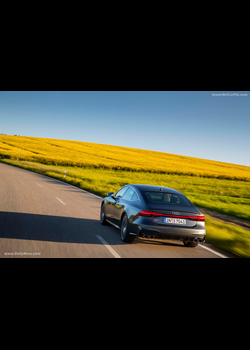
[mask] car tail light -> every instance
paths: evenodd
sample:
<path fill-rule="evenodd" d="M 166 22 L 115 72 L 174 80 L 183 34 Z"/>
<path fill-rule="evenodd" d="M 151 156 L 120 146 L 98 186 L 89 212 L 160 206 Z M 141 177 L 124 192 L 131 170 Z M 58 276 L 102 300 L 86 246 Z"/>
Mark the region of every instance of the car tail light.
<path fill-rule="evenodd" d="M 136 215 L 139 216 L 149 217 L 156 216 L 161 216 L 166 217 L 179 218 L 192 220 L 205 222 L 205 217 L 204 215 L 194 216 L 186 216 L 174 215 L 159 213 L 156 212 L 143 210 Z"/>

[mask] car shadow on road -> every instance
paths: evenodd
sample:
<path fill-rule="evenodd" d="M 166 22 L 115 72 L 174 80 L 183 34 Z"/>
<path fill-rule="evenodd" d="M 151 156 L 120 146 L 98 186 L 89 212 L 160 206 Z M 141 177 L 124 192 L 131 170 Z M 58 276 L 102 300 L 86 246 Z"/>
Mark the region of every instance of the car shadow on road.
<path fill-rule="evenodd" d="M 102 244 L 97 237 L 97 234 L 108 240 L 108 243 L 112 245 L 123 245 L 128 243 L 121 242 L 120 231 L 116 228 L 112 226 L 102 226 L 99 220 L 67 217 L 32 214 L 24 213 L 4 212 L 0 212 L 0 238 L 4 238 L 28 240 L 46 241 L 51 242 L 77 243 L 88 244 Z M 140 238 L 136 238 L 132 244 L 148 244 L 159 245 L 182 246 L 181 242 L 176 242 L 156 240 L 148 240 Z"/>
<path fill-rule="evenodd" d="M 139 243 L 144 244 L 149 244 L 157 246 L 157 245 L 162 246 L 171 246 L 185 247 L 182 242 L 182 241 L 164 240 L 156 239 L 152 239 L 136 238 L 133 244 Z"/>
<path fill-rule="evenodd" d="M 62 242 L 75 243 L 102 244 L 95 235 L 101 235 L 106 233 L 110 234 L 110 228 L 100 225 L 99 220 L 54 216 L 22 213 L 4 212 L 0 212 L 0 238 L 5 238 L 29 240 L 34 240 L 56 242 Z"/>

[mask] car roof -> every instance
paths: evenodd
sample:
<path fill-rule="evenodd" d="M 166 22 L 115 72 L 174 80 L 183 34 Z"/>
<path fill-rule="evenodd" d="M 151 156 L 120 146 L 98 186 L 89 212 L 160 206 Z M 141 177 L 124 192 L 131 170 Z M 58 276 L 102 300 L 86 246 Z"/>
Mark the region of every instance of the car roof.
<path fill-rule="evenodd" d="M 140 191 L 152 191 L 161 192 L 159 191 L 170 193 L 177 194 L 181 194 L 180 192 L 174 189 L 165 187 L 163 186 L 143 185 L 145 184 L 131 184 L 128 186 L 132 186 L 134 187 Z"/>

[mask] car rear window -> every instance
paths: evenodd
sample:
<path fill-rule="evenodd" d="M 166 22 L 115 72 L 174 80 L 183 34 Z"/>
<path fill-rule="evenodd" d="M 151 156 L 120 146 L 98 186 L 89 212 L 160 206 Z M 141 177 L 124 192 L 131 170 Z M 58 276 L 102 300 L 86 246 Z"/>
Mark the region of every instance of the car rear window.
<path fill-rule="evenodd" d="M 148 203 L 162 204 L 169 205 L 192 206 L 191 202 L 183 195 L 167 193 L 165 192 L 154 192 L 144 191 L 146 192 L 142 192 L 145 199 Z"/>

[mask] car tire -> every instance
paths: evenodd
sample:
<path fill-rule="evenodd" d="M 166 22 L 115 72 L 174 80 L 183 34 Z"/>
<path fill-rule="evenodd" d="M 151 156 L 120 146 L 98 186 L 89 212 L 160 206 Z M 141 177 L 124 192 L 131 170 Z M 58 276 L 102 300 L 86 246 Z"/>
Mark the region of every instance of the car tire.
<path fill-rule="evenodd" d="M 128 219 L 126 214 L 125 214 L 122 219 L 121 230 L 121 238 L 123 242 L 132 243 L 134 239 L 135 238 L 129 235 L 128 224 Z"/>
<path fill-rule="evenodd" d="M 105 205 L 103 204 L 101 208 L 100 217 L 100 223 L 103 225 L 108 225 L 108 222 L 106 221 L 105 212 Z"/>
<path fill-rule="evenodd" d="M 188 241 L 183 241 L 185 247 L 197 247 L 199 243 L 200 242 L 195 242 L 197 243 Z"/>

